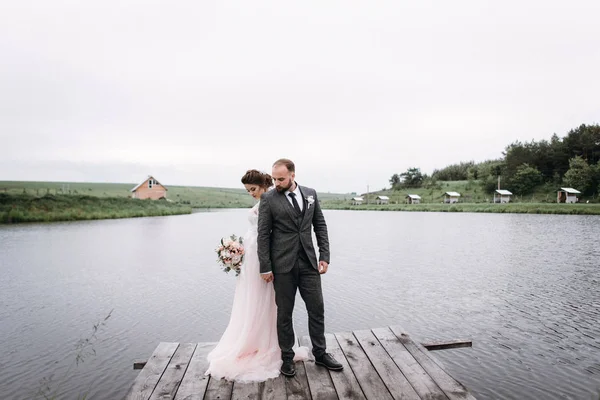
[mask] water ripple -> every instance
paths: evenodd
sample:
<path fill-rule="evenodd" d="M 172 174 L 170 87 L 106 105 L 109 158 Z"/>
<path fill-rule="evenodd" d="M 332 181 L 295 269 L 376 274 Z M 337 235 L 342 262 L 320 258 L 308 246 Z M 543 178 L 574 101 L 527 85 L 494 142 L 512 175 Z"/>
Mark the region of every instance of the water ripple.
<path fill-rule="evenodd" d="M 481 399 L 592 399 L 600 395 L 600 268 L 600 250 L 593 239 L 600 236 L 600 217 L 588 216 L 493 215 L 438 213 L 400 213 L 329 211 L 325 214 L 329 225 L 332 256 L 330 271 L 323 278 L 327 330 L 337 332 L 399 324 L 419 340 L 473 338 L 473 348 L 434 353 L 446 367 Z M 121 398 L 137 374 L 131 363 L 148 358 L 159 341 L 217 341 L 227 323 L 236 279 L 221 272 L 215 263 L 214 247 L 219 237 L 247 230 L 246 209 L 172 217 L 0 227 L 0 334 L 3 344 L 0 355 L 0 393 L 10 399 L 26 399 L 42 387 L 41 378 L 52 378 L 51 387 L 60 386 L 60 398 L 74 398 L 86 393 L 90 399 Z M 92 326 L 114 309 L 114 313 L 97 333 L 93 351 L 82 364 L 74 365 L 77 341 L 91 336 Z M 298 336 L 308 334 L 306 312 L 299 297 L 294 321 Z"/>

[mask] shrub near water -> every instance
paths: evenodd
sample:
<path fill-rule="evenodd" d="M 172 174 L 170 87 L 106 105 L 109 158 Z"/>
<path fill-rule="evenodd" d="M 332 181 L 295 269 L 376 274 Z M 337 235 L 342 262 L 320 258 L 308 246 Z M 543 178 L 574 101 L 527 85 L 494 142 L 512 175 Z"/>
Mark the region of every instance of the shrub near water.
<path fill-rule="evenodd" d="M 165 201 L 140 200 L 125 198 L 103 198 L 81 195 L 46 195 L 42 197 L 37 197 L 30 195 L 16 195 L 0 194 L 0 223 L 41 222 L 123 218 L 185 214 L 191 213 L 191 207 L 175 204 Z"/>

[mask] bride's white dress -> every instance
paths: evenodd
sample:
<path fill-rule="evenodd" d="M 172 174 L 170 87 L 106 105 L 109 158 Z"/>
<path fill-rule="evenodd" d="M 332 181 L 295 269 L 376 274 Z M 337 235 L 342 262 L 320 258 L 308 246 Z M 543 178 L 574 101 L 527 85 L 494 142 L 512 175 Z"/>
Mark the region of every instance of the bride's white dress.
<path fill-rule="evenodd" d="M 264 381 L 279 376 L 282 362 L 276 327 L 277 312 L 273 282 L 267 283 L 261 278 L 257 249 L 258 203 L 249 212 L 250 227 L 244 237 L 245 256 L 240 274 L 237 278 L 234 299 L 229 323 L 218 344 L 208 355 L 209 367 L 206 374 L 218 379 L 223 378 L 233 381 L 244 382 Z M 295 360 L 308 360 L 309 354 L 307 347 L 296 347 L 295 352 Z"/>

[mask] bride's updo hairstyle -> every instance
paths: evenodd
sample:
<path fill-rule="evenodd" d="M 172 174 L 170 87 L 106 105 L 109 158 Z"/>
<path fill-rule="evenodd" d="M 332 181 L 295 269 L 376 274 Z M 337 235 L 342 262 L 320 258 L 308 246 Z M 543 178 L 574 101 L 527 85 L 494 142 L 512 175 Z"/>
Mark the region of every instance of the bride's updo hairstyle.
<path fill-rule="evenodd" d="M 247 171 L 241 179 L 242 184 L 256 185 L 260 186 L 266 190 L 273 185 L 272 177 L 268 173 L 263 173 L 255 169 L 252 169 Z"/>

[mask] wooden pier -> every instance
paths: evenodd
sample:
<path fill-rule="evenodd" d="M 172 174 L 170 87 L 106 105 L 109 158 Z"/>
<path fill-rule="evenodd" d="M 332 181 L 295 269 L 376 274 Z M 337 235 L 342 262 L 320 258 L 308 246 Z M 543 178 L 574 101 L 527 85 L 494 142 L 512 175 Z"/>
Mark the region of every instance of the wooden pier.
<path fill-rule="evenodd" d="M 126 400 L 169 399 L 177 400 L 280 399 L 333 399 L 416 399 L 440 400 L 445 399 L 475 399 L 463 385 L 446 372 L 441 364 L 423 345 L 412 340 L 400 327 L 393 327 L 326 335 L 327 349 L 344 367 L 343 372 L 331 372 L 310 361 L 296 363 L 297 373 L 293 378 L 280 377 L 260 383 L 242 384 L 221 380 L 211 379 L 203 374 L 207 369 L 206 355 L 214 347 L 215 343 L 160 343 L 134 382 L 127 395 Z M 310 347 L 310 340 L 308 336 L 300 338 L 300 344 Z M 463 347 L 467 342 L 452 342 L 448 347 Z"/>

